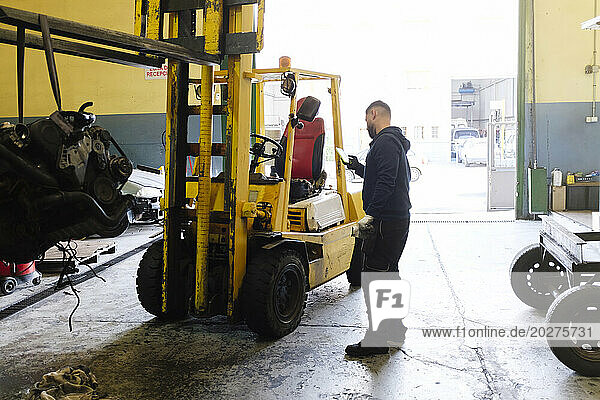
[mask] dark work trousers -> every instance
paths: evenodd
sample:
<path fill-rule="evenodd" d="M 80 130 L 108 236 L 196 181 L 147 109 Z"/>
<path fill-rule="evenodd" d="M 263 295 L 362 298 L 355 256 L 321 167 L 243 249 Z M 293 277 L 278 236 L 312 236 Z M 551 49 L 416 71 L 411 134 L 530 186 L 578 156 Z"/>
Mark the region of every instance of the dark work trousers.
<path fill-rule="evenodd" d="M 405 247 L 408 236 L 410 221 L 409 219 L 396 220 L 392 219 L 386 220 L 374 220 L 375 232 L 371 237 L 363 240 L 362 247 L 364 258 L 362 272 L 399 272 L 399 261 Z M 377 332 L 373 332 L 371 325 L 371 318 L 369 296 L 369 290 L 368 285 L 363 285 L 363 291 L 369 319 L 369 327 L 364 339 L 361 343 L 364 347 L 371 346 L 379 347 L 385 346 L 388 341 L 399 343 L 404 341 L 404 336 L 406 329 L 402 320 L 385 320 L 381 322 Z M 398 273 L 397 279 L 401 279 Z"/>
<path fill-rule="evenodd" d="M 374 220 L 375 232 L 371 237 L 363 241 L 362 248 L 365 258 L 363 266 L 363 271 L 368 272 L 399 272 L 398 263 L 405 247 L 408 236 L 410 221 L 409 219 L 396 220 L 392 219 L 386 220 Z"/>

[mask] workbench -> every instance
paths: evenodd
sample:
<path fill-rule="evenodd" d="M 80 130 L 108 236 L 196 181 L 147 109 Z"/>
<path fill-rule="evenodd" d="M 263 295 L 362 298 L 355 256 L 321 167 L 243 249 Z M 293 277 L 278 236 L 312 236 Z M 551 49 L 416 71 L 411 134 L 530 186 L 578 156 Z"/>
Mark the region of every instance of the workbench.
<path fill-rule="evenodd" d="M 581 182 L 579 183 L 571 184 L 564 186 L 552 186 L 552 196 L 551 209 L 555 211 L 574 210 L 598 210 L 599 206 L 600 190 L 600 182 Z"/>

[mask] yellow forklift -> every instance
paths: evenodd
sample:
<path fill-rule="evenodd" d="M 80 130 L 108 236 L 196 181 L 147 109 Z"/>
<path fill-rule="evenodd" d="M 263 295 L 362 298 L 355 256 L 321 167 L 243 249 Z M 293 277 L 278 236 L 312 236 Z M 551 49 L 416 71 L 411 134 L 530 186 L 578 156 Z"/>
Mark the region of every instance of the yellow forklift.
<path fill-rule="evenodd" d="M 191 315 L 199 317 L 226 315 L 233 322 L 244 319 L 252 330 L 263 336 L 277 338 L 292 332 L 300 322 L 308 291 L 342 274 L 349 268 L 354 246 L 352 227 L 363 215 L 360 193 L 347 193 L 344 166 L 339 153 L 335 154 L 336 188 L 326 188 L 322 164 L 325 131 L 322 119 L 315 117 L 321 102 L 312 96 L 296 99 L 297 86 L 303 82 L 319 80 L 328 82 L 333 118 L 334 147 L 343 149 L 339 97 L 340 76 L 286 67 L 270 69 L 252 69 L 252 55 L 262 48 L 264 1 L 260 0 L 203 1 L 202 22 L 197 24 L 187 11 L 169 12 L 169 41 L 184 45 L 202 37 L 205 53 L 219 56 L 223 69 L 218 71 L 214 65 L 201 65 L 201 77 L 191 77 L 187 62 L 168 61 L 168 82 L 164 210 L 164 238 L 148 248 L 140 263 L 137 276 L 137 289 L 140 302 L 147 311 L 162 319 L 178 319 Z M 264 111 L 263 88 L 268 82 L 278 82 L 282 92 L 290 98 L 289 119 L 281 140 L 274 140 L 264 135 Z M 166 17 L 164 5 L 186 3 L 150 1 L 150 8 L 141 4 L 137 9 L 136 29 L 138 33 L 160 32 L 161 21 Z M 187 143 L 187 118 L 195 114 L 200 116 L 200 143 Z M 212 142 L 214 115 L 221 115 L 225 127 L 223 143 Z M 211 157 L 224 157 L 224 171 L 211 178 Z M 189 86 L 199 84 L 200 105 L 188 105 Z M 194 173 L 188 177 L 186 163 L 189 156 L 195 157 Z M 276 160 L 268 174 L 263 167 L 267 160 Z M 216 90 L 220 95 L 220 105 L 213 101 Z M 194 37 L 198 24 L 203 36 Z M 256 133 L 250 134 L 254 119 Z"/>

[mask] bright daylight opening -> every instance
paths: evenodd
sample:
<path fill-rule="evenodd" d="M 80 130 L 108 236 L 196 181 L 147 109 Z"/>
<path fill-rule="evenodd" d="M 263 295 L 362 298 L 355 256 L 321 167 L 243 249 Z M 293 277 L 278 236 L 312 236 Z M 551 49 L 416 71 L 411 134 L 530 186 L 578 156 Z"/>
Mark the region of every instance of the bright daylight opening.
<path fill-rule="evenodd" d="M 364 160 L 370 141 L 364 120 L 365 109 L 372 101 L 380 99 L 388 103 L 392 110 L 392 124 L 401 128 L 412 144 L 408 153 L 413 181 L 411 185 L 412 215 L 484 212 L 490 210 L 511 210 L 514 206 L 515 181 L 517 38 L 517 2 L 465 0 L 454 2 L 431 1 L 407 2 L 371 1 L 366 7 L 362 1 L 348 1 L 343 9 L 333 2 L 303 1 L 303 7 L 293 7 L 293 1 L 284 0 L 270 3 L 265 26 L 266 47 L 257 57 L 257 68 L 277 67 L 279 56 L 290 56 L 293 67 L 327 72 L 341 75 L 341 105 L 344 149 Z M 324 167 L 330 177 L 335 178 L 331 107 L 326 83 L 303 84 L 299 97 L 310 95 L 318 97 L 324 102 L 319 115 L 325 120 L 326 132 Z M 289 101 L 275 88 L 265 90 L 266 125 L 272 136 L 281 136 L 287 120 Z M 361 187 L 362 181 L 350 171 L 347 175 L 350 190 Z M 293 29 L 290 29 L 290 12 L 293 8 Z M 464 153 L 470 158 L 464 163 Z"/>

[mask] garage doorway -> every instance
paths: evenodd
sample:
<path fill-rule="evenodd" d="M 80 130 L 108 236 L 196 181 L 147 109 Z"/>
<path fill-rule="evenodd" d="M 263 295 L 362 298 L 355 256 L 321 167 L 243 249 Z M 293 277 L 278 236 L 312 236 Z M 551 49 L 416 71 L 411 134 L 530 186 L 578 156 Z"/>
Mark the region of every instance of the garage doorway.
<path fill-rule="evenodd" d="M 499 77 L 495 78 L 451 78 L 451 108 L 448 132 L 441 132 L 436 136 L 445 138 L 446 146 L 430 150 L 423 156 L 432 160 L 427 163 L 427 178 L 420 183 L 412 185 L 411 190 L 415 213 L 458 213 L 509 210 L 514 208 L 517 127 L 516 123 L 516 77 Z M 444 201 L 440 201 L 439 192 L 444 194 Z M 416 138 L 420 139 L 420 132 L 416 132 Z M 417 147 L 422 143 L 417 140 Z"/>
<path fill-rule="evenodd" d="M 266 35 L 271 41 L 257 57 L 257 68 L 271 68 L 282 55 L 290 56 L 295 67 L 338 74 L 343 78 L 340 90 L 344 149 L 347 154 L 362 156 L 368 151 L 370 138 L 365 129 L 365 107 L 374 100 L 384 100 L 392 108 L 392 124 L 401 128 L 413 146 L 410 156 L 411 166 L 419 168 L 419 179 L 411 184 L 412 214 L 429 218 L 425 214 L 442 214 L 487 213 L 488 176 L 486 165 L 468 167 L 451 160 L 452 92 L 457 91 L 460 84 L 471 81 L 477 89 L 492 85 L 484 94 L 491 91 L 496 81 L 505 80 L 502 84 L 516 85 L 518 46 L 518 2 L 484 2 L 476 0 L 462 0 L 458 2 L 393 2 L 378 0 L 370 3 L 357 14 L 355 7 L 341 7 L 335 2 L 305 0 L 302 7 L 294 10 L 296 22 L 294 32 L 288 32 L 285 25 L 265 25 Z M 269 6 L 271 15 L 287 15 L 289 8 L 288 2 L 280 1 Z M 489 107 L 480 116 L 477 112 L 463 118 L 469 122 L 481 119 L 481 130 L 487 130 Z M 349 174 L 349 190 L 362 189 L 360 180 Z M 324 163 L 333 162 L 326 157 L 334 154 L 332 145 L 326 142 Z M 356 48 L 368 49 L 366 57 L 356 59 Z M 514 96 L 506 103 L 506 109 L 512 111 L 515 105 L 507 103 L 516 100 Z M 315 53 L 315 43 L 319 43 L 319 52 Z M 500 191 L 514 193 L 515 188 Z M 303 40 L 296 40 L 299 31 Z"/>

